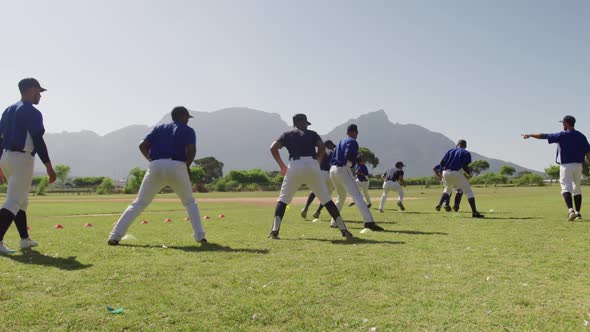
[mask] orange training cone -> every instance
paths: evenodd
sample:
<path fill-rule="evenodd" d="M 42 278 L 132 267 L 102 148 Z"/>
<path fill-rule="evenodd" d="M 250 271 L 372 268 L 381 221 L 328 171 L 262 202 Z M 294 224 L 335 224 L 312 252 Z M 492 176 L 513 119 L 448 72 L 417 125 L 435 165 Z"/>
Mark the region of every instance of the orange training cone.
<path fill-rule="evenodd" d="M 63 229 L 64 227 L 64 226 L 60 224 L 57 224 L 53 227 L 56 229 Z"/>

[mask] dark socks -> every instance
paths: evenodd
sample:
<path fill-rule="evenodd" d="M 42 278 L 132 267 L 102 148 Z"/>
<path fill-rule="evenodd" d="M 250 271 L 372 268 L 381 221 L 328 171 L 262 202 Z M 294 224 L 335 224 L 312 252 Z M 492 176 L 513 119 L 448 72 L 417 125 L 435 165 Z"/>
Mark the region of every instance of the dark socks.
<path fill-rule="evenodd" d="M 14 219 L 14 222 L 20 235 L 21 239 L 25 239 L 29 237 L 28 231 L 27 228 L 27 216 L 25 211 L 21 210 L 19 210 Z"/>
<path fill-rule="evenodd" d="M 324 205 L 320 204 L 316 212 L 316 214 L 319 214 L 324 207 Z"/>
<path fill-rule="evenodd" d="M 312 191 L 309 195 L 305 206 L 304 209 L 305 210 L 307 211 L 309 207 L 315 198 L 316 196 Z"/>
<path fill-rule="evenodd" d="M 287 204 L 284 203 L 279 201 L 276 206 L 275 211 L 275 217 L 277 216 L 281 218 L 281 220 L 284 216 L 286 210 Z"/>
<path fill-rule="evenodd" d="M 582 196 L 581 194 L 579 195 L 574 195 L 573 197 L 575 205 L 575 211 L 580 212 L 582 203 Z"/>
<path fill-rule="evenodd" d="M 440 200 L 438 205 L 441 206 L 442 206 L 444 202 L 445 204 L 446 202 L 447 206 L 450 199 L 450 195 L 446 193 L 443 193 Z"/>
<path fill-rule="evenodd" d="M 473 213 L 476 213 L 477 211 L 476 207 L 475 198 L 468 198 L 468 201 L 472 210 Z"/>
<path fill-rule="evenodd" d="M 462 199 L 463 193 L 459 192 L 457 193 L 456 194 L 454 202 L 454 206 L 459 207 Z"/>
<path fill-rule="evenodd" d="M 563 192 L 562 195 L 564 199 L 565 203 L 568 208 L 569 209 L 573 209 L 572 194 L 568 192 Z"/>
<path fill-rule="evenodd" d="M 333 201 L 330 201 L 325 205 L 327 210 L 331 216 L 331 217 L 335 219 L 341 216 L 337 207 Z"/>
<path fill-rule="evenodd" d="M 14 214 L 13 213 L 6 209 L 0 209 L 0 241 L 3 241 L 3 239 L 14 218 Z"/>

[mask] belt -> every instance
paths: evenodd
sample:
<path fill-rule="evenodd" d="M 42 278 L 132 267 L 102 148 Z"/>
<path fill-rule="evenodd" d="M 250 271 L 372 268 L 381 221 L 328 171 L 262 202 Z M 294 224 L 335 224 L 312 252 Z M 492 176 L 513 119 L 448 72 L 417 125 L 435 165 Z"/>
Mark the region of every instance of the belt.
<path fill-rule="evenodd" d="M 289 159 L 290 160 L 300 160 L 302 158 L 306 157 L 310 157 L 314 159 L 315 160 L 318 158 L 315 156 L 293 156 L 295 157 L 290 156 Z"/>
<path fill-rule="evenodd" d="M 186 160 L 183 160 L 175 158 L 157 158 L 159 159 L 154 159 L 151 161 L 160 160 L 171 160 L 183 162 L 186 162 Z"/>
<path fill-rule="evenodd" d="M 459 171 L 459 169 L 454 170 L 456 169 L 444 169 L 444 171 Z"/>
<path fill-rule="evenodd" d="M 15 152 L 26 153 L 27 153 L 27 151 L 21 150 L 17 150 L 5 149 L 5 151 Z"/>

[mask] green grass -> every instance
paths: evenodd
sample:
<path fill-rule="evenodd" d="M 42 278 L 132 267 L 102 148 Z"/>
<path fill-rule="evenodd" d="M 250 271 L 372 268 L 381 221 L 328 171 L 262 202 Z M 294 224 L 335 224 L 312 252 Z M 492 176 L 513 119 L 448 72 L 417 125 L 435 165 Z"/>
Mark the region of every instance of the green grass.
<path fill-rule="evenodd" d="M 408 188 L 407 212 L 398 212 L 392 196 L 384 214 L 373 214 L 387 232 L 359 234 L 362 227 L 360 215 L 354 206 L 341 212 L 359 241 L 345 242 L 336 230 L 330 229 L 326 211 L 320 223 L 304 222 L 299 215 L 301 205 L 295 204 L 288 210 L 278 242 L 267 239 L 274 208 L 272 204 L 221 203 L 203 199 L 199 205 L 202 214 L 214 217 L 204 222 L 210 244 L 203 246 L 195 243 L 182 206 L 178 201 L 153 203 L 128 231 L 138 239 L 117 247 L 106 246 L 105 241 L 117 215 L 91 216 L 95 214 L 120 214 L 134 197 L 130 196 L 49 196 L 32 198 L 29 211 L 30 235 L 41 244 L 36 250 L 0 258 L 0 330 L 68 330 L 297 331 L 368 331 L 374 326 L 378 331 L 401 330 L 584 330 L 584 320 L 590 320 L 590 224 L 586 222 L 565 222 L 565 211 L 557 186 L 540 188 L 476 188 L 478 207 L 489 218 L 482 220 L 471 219 L 465 199 L 460 213 L 435 212 L 434 208 L 440 193 L 439 189 Z M 198 194 L 196 198 L 261 197 L 276 197 L 278 193 L 257 193 L 221 194 Z M 5 238 L 6 245 L 17 248 L 18 236 L 13 226 Z M 108 314 L 106 305 L 126 308 L 122 315 Z M 379 191 L 372 191 L 374 209 L 378 205 Z M 149 219 L 150 225 L 139 225 L 141 219 Z M 92 223 L 94 227 L 84 228 L 83 223 Z M 215 218 L 220 213 L 227 215 L 224 219 Z M 59 222 L 65 229 L 53 229 Z M 161 222 L 169 216 L 173 223 Z"/>

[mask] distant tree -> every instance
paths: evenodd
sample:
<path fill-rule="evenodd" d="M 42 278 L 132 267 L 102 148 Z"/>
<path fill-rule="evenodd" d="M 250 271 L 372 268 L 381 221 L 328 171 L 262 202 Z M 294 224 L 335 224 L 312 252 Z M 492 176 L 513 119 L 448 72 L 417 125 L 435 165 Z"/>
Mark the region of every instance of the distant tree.
<path fill-rule="evenodd" d="M 371 165 L 373 169 L 377 167 L 380 161 L 378 157 L 368 148 L 364 147 L 360 147 L 358 156 L 363 159 L 366 163 Z"/>
<path fill-rule="evenodd" d="M 190 179 L 192 184 L 195 185 L 199 183 L 202 183 L 205 176 L 205 171 L 200 167 L 192 166 L 190 169 Z"/>
<path fill-rule="evenodd" d="M 97 188 L 97 194 L 102 195 L 108 194 L 112 193 L 113 187 L 113 183 L 111 179 L 107 177 L 105 177 L 101 183 Z"/>
<path fill-rule="evenodd" d="M 535 174 L 529 173 L 520 177 L 516 180 L 516 184 L 519 186 L 543 186 L 544 184 L 544 180 L 542 176 Z"/>
<path fill-rule="evenodd" d="M 55 168 L 56 175 L 57 177 L 63 185 L 64 185 L 69 175 L 71 169 L 69 166 L 65 165 L 56 165 Z"/>
<path fill-rule="evenodd" d="M 488 169 L 489 169 L 490 165 L 489 162 L 488 162 L 484 160 L 476 160 L 478 161 L 474 161 L 468 166 L 471 168 L 473 175 L 477 176 L 478 175 Z"/>
<path fill-rule="evenodd" d="M 99 185 L 104 181 L 105 177 L 78 177 L 73 180 L 73 182 L 74 186 L 84 188 L 91 187 L 95 187 Z"/>
<path fill-rule="evenodd" d="M 130 171 L 124 191 L 126 192 L 124 193 L 136 193 L 138 192 L 144 177 L 147 171 L 147 170 L 140 169 L 139 167 L 135 167 Z"/>
<path fill-rule="evenodd" d="M 48 178 L 47 177 L 43 177 L 43 178 L 39 183 L 37 187 L 37 191 L 36 194 L 41 196 L 45 195 L 45 193 L 49 184 L 48 182 Z"/>
<path fill-rule="evenodd" d="M 215 158 L 211 156 L 209 157 L 202 158 L 194 161 L 194 165 L 201 168 L 205 173 L 203 177 L 202 181 L 207 184 L 214 182 L 214 181 L 223 177 L 223 168 L 224 164 Z"/>
<path fill-rule="evenodd" d="M 500 168 L 499 173 L 501 175 L 510 177 L 511 176 L 516 172 L 516 169 L 513 167 L 506 165 L 505 165 Z"/>
<path fill-rule="evenodd" d="M 556 165 L 554 165 L 549 167 L 544 170 L 547 175 L 550 179 L 550 183 L 552 183 L 554 179 L 555 180 L 559 179 L 560 170 L 560 166 Z"/>
<path fill-rule="evenodd" d="M 590 168 L 589 170 L 590 165 L 587 160 L 584 160 L 583 165 L 583 175 L 587 177 L 590 176 Z"/>
<path fill-rule="evenodd" d="M 526 175 L 531 174 L 532 174 L 532 172 L 524 170 L 523 171 L 517 172 L 514 177 L 516 178 L 520 178 Z"/>

